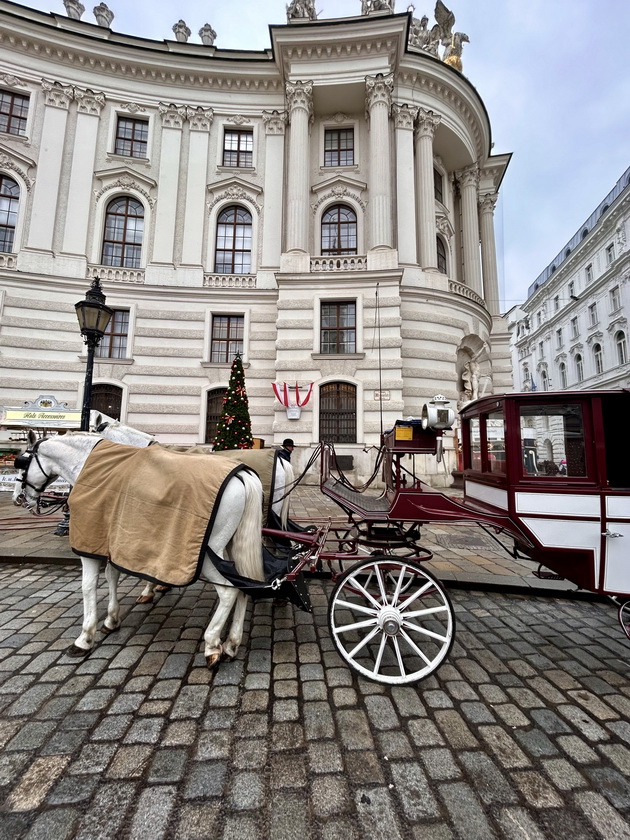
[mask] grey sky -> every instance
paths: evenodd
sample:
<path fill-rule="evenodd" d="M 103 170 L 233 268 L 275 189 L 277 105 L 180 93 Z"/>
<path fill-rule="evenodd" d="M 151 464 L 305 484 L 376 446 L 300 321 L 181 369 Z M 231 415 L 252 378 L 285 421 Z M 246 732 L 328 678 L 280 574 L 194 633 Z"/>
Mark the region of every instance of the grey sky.
<path fill-rule="evenodd" d="M 482 96 L 491 119 L 495 153 L 513 152 L 513 158 L 502 186 L 502 197 L 497 208 L 498 256 L 505 289 L 505 310 L 524 299 L 529 286 L 616 183 L 630 162 L 630 75 L 625 58 L 624 40 L 630 29 L 630 0 L 445 0 L 456 16 L 456 30 L 466 32 L 471 37 L 463 52 L 464 73 Z M 113 31 L 155 39 L 174 39 L 171 26 L 182 17 L 193 32 L 192 41 L 200 41 L 196 34 L 206 21 L 218 32 L 216 47 L 259 50 L 270 47 L 267 25 L 286 23 L 285 0 L 180 0 L 108 0 L 114 14 Z M 315 0 L 320 19 L 360 14 L 361 0 Z M 66 14 L 61 0 L 31 0 L 29 7 Z M 433 24 L 434 0 L 414 0 L 416 18 L 426 14 Z M 94 22 L 91 3 L 85 1 L 84 21 Z M 396 0 L 396 12 L 405 12 L 409 2 Z"/>

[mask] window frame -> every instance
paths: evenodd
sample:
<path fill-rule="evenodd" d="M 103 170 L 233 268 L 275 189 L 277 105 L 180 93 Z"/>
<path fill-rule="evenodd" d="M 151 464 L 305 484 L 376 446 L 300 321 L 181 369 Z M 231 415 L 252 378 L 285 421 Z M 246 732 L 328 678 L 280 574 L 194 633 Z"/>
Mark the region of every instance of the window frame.
<path fill-rule="evenodd" d="M 359 227 L 358 216 L 356 210 L 349 203 L 337 202 L 327 206 L 323 211 L 319 221 L 320 247 L 320 256 L 327 258 L 331 258 L 345 256 L 353 256 L 358 255 Z M 348 229 L 347 236 L 352 237 L 351 225 L 354 224 L 354 248 L 348 248 L 344 249 L 340 247 L 335 249 L 329 248 L 324 250 L 324 227 L 333 229 L 336 224 L 338 241 L 341 242 L 347 226 Z M 343 209 L 354 216 L 354 220 L 344 221 L 340 218 L 340 213 Z M 327 215 L 337 210 L 337 220 L 329 222 L 326 219 Z"/>
<path fill-rule="evenodd" d="M 354 167 L 356 163 L 355 146 L 355 138 L 356 134 L 354 125 L 347 125 L 345 126 L 324 126 L 324 135 L 323 164 L 323 169 Z M 351 134 L 352 146 L 343 148 L 341 147 L 341 133 Z M 335 134 L 337 135 L 338 144 L 336 148 L 328 148 L 327 145 L 328 136 Z M 351 162 L 341 162 L 342 153 L 351 152 Z M 337 153 L 337 162 L 327 162 L 327 155 Z"/>
<path fill-rule="evenodd" d="M 611 313 L 615 312 L 621 308 L 621 293 L 620 286 L 616 284 L 610 291 L 610 299 Z"/>
<path fill-rule="evenodd" d="M 588 307 L 589 321 L 589 327 L 596 326 L 599 322 L 597 301 L 592 302 Z"/>
<path fill-rule="evenodd" d="M 254 217 L 250 208 L 243 204 L 224 204 L 218 211 L 214 223 L 213 273 L 220 275 L 250 275 L 255 273 L 254 262 Z M 219 248 L 220 224 L 232 230 L 232 248 Z M 236 247 L 238 240 L 237 234 L 239 227 L 248 227 L 250 232 L 249 241 L 249 249 Z M 218 268 L 218 253 L 232 254 L 231 263 L 232 269 L 228 271 Z M 249 254 L 248 271 L 237 270 L 236 259 L 238 254 L 242 255 Z M 222 215 L 235 210 L 233 222 L 222 221 Z M 239 220 L 238 215 L 239 211 L 249 216 L 249 223 Z M 221 265 L 226 266 L 224 260 Z M 244 263 L 239 267 L 243 268 Z"/>
<path fill-rule="evenodd" d="M 562 349 L 564 343 L 563 336 L 563 329 L 564 328 L 560 327 L 556 329 L 556 349 Z"/>
<path fill-rule="evenodd" d="M 571 337 L 573 339 L 579 338 L 579 320 L 578 316 L 574 316 L 570 321 L 571 329 L 572 330 Z"/>
<path fill-rule="evenodd" d="M 615 334 L 615 345 L 617 353 L 618 364 L 623 365 L 628 363 L 627 338 L 625 330 L 618 330 Z"/>
<path fill-rule="evenodd" d="M 221 148 L 221 167 L 227 169 L 244 169 L 251 170 L 255 169 L 255 163 L 254 159 L 255 149 L 255 142 L 254 129 L 251 127 L 245 128 L 238 126 L 234 126 L 227 123 L 223 125 L 223 132 Z M 227 143 L 228 135 L 236 135 L 238 138 L 236 149 L 227 149 Z M 251 142 L 251 149 L 241 149 L 241 138 L 245 137 L 250 138 Z M 231 155 L 236 153 L 236 163 L 230 162 L 226 162 L 226 155 Z M 241 156 L 248 156 L 249 163 L 242 162 Z"/>
<path fill-rule="evenodd" d="M 438 271 L 446 275 L 448 275 L 447 249 L 441 236 L 438 234 L 436 238 L 437 266 Z"/>
<path fill-rule="evenodd" d="M 212 394 L 221 395 L 222 401 L 228 390 L 228 386 L 218 386 L 214 385 L 207 389 L 205 399 L 205 417 L 203 438 L 206 445 L 213 443 L 216 436 L 216 428 L 221 416 L 221 411 L 216 415 L 213 414 L 212 417 L 217 416 L 217 420 L 213 422 L 215 428 L 213 437 L 210 440 L 208 433 L 210 421 L 209 406 L 209 401 Z"/>
<path fill-rule="evenodd" d="M 129 358 L 129 348 L 130 330 L 132 318 L 132 313 L 129 308 L 113 307 L 113 314 L 103 337 L 95 351 L 95 359 L 99 360 L 114 361 Z M 124 338 L 124 349 L 122 353 L 117 355 L 113 354 L 116 342 L 111 339 Z M 122 325 L 125 329 L 114 332 L 115 328 L 121 326 L 120 320 L 125 321 Z M 104 353 L 105 339 L 109 339 L 108 346 L 108 352 Z"/>
<path fill-rule="evenodd" d="M 109 417 L 111 417 L 115 420 L 123 420 L 125 416 L 126 406 L 126 393 L 124 387 L 118 384 L 106 381 L 94 382 L 92 385 L 91 406 L 91 410 L 99 411 Z M 98 406 L 99 391 L 105 389 L 115 391 L 120 400 L 119 416 L 115 417 L 115 412 L 107 411 L 102 407 Z"/>
<path fill-rule="evenodd" d="M 126 114 L 121 113 L 117 113 L 116 118 L 114 132 L 113 154 L 124 157 L 137 159 L 148 160 L 149 138 L 150 124 L 148 118 L 140 118 Z M 131 139 L 126 138 L 119 136 L 119 127 L 122 121 L 129 122 L 133 126 Z M 136 126 L 145 126 L 146 139 L 142 140 L 136 139 Z M 118 147 L 119 141 L 123 143 L 128 141 L 131 145 L 131 149 L 129 152 L 121 151 Z M 134 146 L 140 143 L 143 147 L 144 154 L 134 154 Z"/>
<path fill-rule="evenodd" d="M 578 383 L 584 382 L 584 374 L 583 357 L 581 353 L 577 353 L 575 356 L 574 361 L 576 373 L 576 379 Z"/>
<path fill-rule="evenodd" d="M 319 302 L 319 354 L 322 356 L 329 356 L 356 355 L 357 351 L 357 335 L 358 329 L 357 308 L 357 304 L 356 300 L 350 299 L 321 299 Z M 341 306 L 351 306 L 354 308 L 353 315 L 353 325 L 351 327 L 340 325 Z M 323 327 L 324 311 L 325 306 L 336 308 L 336 327 Z M 340 349 L 341 345 L 340 334 L 345 331 L 354 333 L 354 350 Z M 337 340 L 335 344 L 336 350 L 324 350 L 324 329 L 328 332 L 337 334 Z"/>
<path fill-rule="evenodd" d="M 605 249 L 606 261 L 606 265 L 609 266 L 613 264 L 616 258 L 615 251 L 615 245 L 612 241 Z"/>
<path fill-rule="evenodd" d="M 561 385 L 562 390 L 567 390 L 568 386 L 568 382 L 567 367 L 565 362 L 560 362 L 559 367 L 559 374 Z"/>
<path fill-rule="evenodd" d="M 603 350 L 602 346 L 599 342 L 593 343 L 592 351 L 595 373 L 596 375 L 600 375 L 604 373 L 604 369 Z"/>
<path fill-rule="evenodd" d="M 586 284 L 589 284 L 593 279 L 593 264 L 591 263 L 585 267 L 585 276 Z"/>
<path fill-rule="evenodd" d="M 347 445 L 356 445 L 359 439 L 359 398 L 360 394 L 358 386 L 354 383 L 336 379 L 325 383 L 321 383 L 318 388 L 318 440 L 330 442 L 340 446 Z M 324 417 L 325 412 L 339 415 L 337 422 L 341 422 L 341 414 L 353 415 L 353 434 L 340 434 L 333 437 L 323 437 L 323 427 L 333 419 Z M 354 408 L 322 409 L 322 395 L 333 388 L 333 386 L 337 388 L 336 399 L 340 401 L 342 397 L 341 388 L 347 388 L 349 393 L 351 388 L 354 396 Z M 352 440 L 342 440 L 341 437 L 352 437 Z"/>
<path fill-rule="evenodd" d="M 246 318 L 243 313 L 223 312 L 216 311 L 211 313 L 210 320 L 208 355 L 209 364 L 225 366 L 230 366 L 238 352 L 244 360 L 245 354 L 245 336 Z M 218 320 L 227 320 L 227 333 L 225 338 L 219 335 L 215 336 L 215 321 L 218 325 Z M 225 353 L 219 354 L 223 357 L 215 360 L 215 341 L 225 345 Z M 235 350 L 230 355 L 230 343 L 233 342 L 240 344 L 240 349 Z M 235 337 L 231 338 L 231 328 L 233 320 L 237 328 Z"/>
<path fill-rule="evenodd" d="M 29 118 L 31 110 L 31 98 L 30 94 L 25 94 L 4 88 L 0 88 L 0 119 L 6 116 L 7 120 L 7 125 L 6 130 L 0 129 L 0 134 L 5 134 L 11 137 L 20 137 L 24 138 L 28 137 L 28 132 Z M 26 115 L 15 113 L 14 107 L 16 103 L 16 99 L 26 100 Z M 6 112 L 1 111 L 2 103 L 1 99 L 3 95 L 7 96 L 11 99 L 9 110 Z M 13 121 L 22 125 L 23 130 L 11 131 Z"/>
<path fill-rule="evenodd" d="M 99 264 L 106 267 L 125 268 L 136 270 L 142 268 L 145 242 L 146 226 L 146 209 L 144 205 L 135 195 L 126 193 L 113 196 L 107 200 L 104 207 L 104 213 Z M 107 239 L 108 219 L 110 212 L 110 208 L 114 203 L 126 200 L 128 208 L 130 202 L 135 202 L 142 210 L 142 233 L 140 243 L 135 242 L 131 239 L 126 239 L 128 224 L 126 220 L 124 226 L 124 236 L 123 240 Z M 106 242 L 115 245 L 122 245 L 121 259 L 120 263 L 105 261 L 105 252 Z M 137 248 L 137 257 L 133 259 L 134 264 L 130 265 L 124 261 L 126 247 Z M 131 215 L 127 212 L 115 215 L 124 216 L 125 220 L 140 217 Z"/>
<path fill-rule="evenodd" d="M 348 117 L 344 113 L 337 119 L 331 118 L 322 120 L 319 125 L 319 148 L 318 153 L 319 169 L 321 173 L 330 175 L 332 170 L 339 168 L 345 171 L 356 171 L 359 169 L 361 136 L 360 131 L 359 122 Z M 335 130 L 353 130 L 353 164 L 339 167 L 325 166 L 325 132 L 330 129 Z"/>
<path fill-rule="evenodd" d="M 2 215 L 0 215 L 0 231 L 6 231 L 8 239 L 10 231 L 10 246 L 7 250 L 0 246 L 0 253 L 5 254 L 15 254 L 17 251 L 16 246 L 18 227 L 20 220 L 20 209 L 22 194 L 22 189 L 20 183 L 14 178 L 10 176 L 3 171 L 0 171 L 0 189 L 5 181 L 14 184 L 17 190 L 17 195 L 7 195 L 0 193 L 0 202 L 6 199 L 8 203 L 7 216 L 7 224 L 2 224 Z M 8 224 L 11 216 L 14 216 L 14 224 Z"/>

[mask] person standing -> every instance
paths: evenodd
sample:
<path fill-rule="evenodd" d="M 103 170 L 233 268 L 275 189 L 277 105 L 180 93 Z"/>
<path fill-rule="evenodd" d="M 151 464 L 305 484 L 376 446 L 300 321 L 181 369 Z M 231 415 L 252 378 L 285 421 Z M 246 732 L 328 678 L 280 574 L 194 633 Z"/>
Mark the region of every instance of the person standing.
<path fill-rule="evenodd" d="M 291 457 L 294 447 L 294 442 L 291 438 L 286 438 L 282 443 L 282 447 L 278 451 L 280 457 L 290 463 L 291 461 Z"/>

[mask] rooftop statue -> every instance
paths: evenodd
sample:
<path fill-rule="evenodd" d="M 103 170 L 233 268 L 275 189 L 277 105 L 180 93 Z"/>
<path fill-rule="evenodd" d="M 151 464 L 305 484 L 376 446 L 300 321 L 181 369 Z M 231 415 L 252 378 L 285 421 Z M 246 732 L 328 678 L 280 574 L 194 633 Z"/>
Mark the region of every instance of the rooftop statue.
<path fill-rule="evenodd" d="M 287 16 L 287 20 L 289 23 L 293 20 L 311 20 L 313 21 L 317 19 L 317 15 L 314 4 L 314 0 L 293 0 L 286 8 Z"/>
<path fill-rule="evenodd" d="M 173 31 L 178 42 L 187 42 L 191 34 L 191 31 L 183 20 L 180 19 L 172 28 Z"/>
<path fill-rule="evenodd" d="M 388 11 L 392 13 L 394 12 L 394 4 L 395 0 L 362 0 L 362 6 L 361 15 L 367 15 L 377 11 Z"/>
<path fill-rule="evenodd" d="M 212 28 L 210 24 L 206 23 L 199 31 L 199 35 L 203 44 L 211 47 L 216 39 L 217 35 L 216 31 Z"/>
<path fill-rule="evenodd" d="M 85 10 L 84 5 L 78 0 L 64 0 L 64 4 L 67 14 L 68 18 L 79 20 L 83 14 Z"/>
<path fill-rule="evenodd" d="M 413 17 L 409 35 L 409 46 L 413 47 L 417 49 L 427 50 L 430 42 L 430 34 L 427 28 L 429 18 L 425 15 L 419 20 Z"/>
<path fill-rule="evenodd" d="M 98 25 L 109 29 L 114 18 L 113 13 L 106 4 L 101 2 L 98 6 L 94 7 L 93 12 Z"/>
<path fill-rule="evenodd" d="M 444 62 L 458 70 L 460 73 L 462 70 L 462 64 L 461 57 L 464 42 L 470 42 L 468 37 L 465 33 L 457 32 L 452 35 L 451 42 L 446 48 L 443 58 Z"/>
<path fill-rule="evenodd" d="M 464 33 L 452 31 L 455 21 L 455 16 L 444 4 L 441 0 L 437 0 L 435 11 L 436 24 L 429 30 L 428 25 L 428 19 L 426 15 L 420 20 L 412 18 L 408 43 L 411 48 L 420 49 L 440 59 L 439 46 L 444 46 L 443 61 L 461 72 L 462 68 L 461 56 L 463 42 L 469 42 L 468 36 Z M 408 11 L 413 12 L 415 7 L 409 6 Z"/>

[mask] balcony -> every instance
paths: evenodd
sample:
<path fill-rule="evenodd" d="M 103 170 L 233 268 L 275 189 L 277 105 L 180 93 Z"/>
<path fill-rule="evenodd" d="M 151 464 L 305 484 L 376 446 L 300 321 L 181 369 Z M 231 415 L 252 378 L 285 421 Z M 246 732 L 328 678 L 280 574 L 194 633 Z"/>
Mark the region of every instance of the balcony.
<path fill-rule="evenodd" d="M 469 287 L 452 280 L 449 280 L 449 292 L 462 296 L 472 301 L 485 308 L 486 308 L 485 301 L 474 291 Z"/>
<path fill-rule="evenodd" d="M 203 283 L 203 287 L 208 288 L 231 288 L 256 289 L 256 275 L 244 274 L 212 274 L 204 274 Z"/>
<path fill-rule="evenodd" d="M 145 284 L 145 273 L 144 269 L 138 269 L 97 265 L 88 265 L 88 278 L 93 278 L 97 276 L 103 281 L 116 283 L 118 282 L 136 284 Z"/>
<path fill-rule="evenodd" d="M 359 271 L 367 270 L 367 256 L 343 255 L 345 256 L 323 257 L 314 257 L 310 259 L 310 272 L 336 272 Z"/>

